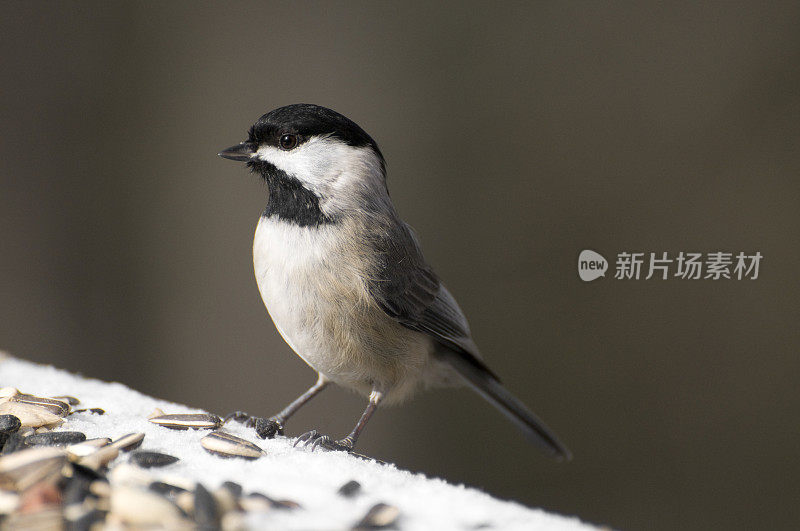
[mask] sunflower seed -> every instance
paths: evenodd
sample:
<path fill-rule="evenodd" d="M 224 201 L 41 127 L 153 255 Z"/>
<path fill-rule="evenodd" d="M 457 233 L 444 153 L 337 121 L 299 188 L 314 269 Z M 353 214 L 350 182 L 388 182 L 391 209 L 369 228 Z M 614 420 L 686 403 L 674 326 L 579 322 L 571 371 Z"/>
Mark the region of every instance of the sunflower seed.
<path fill-rule="evenodd" d="M 213 528 L 218 527 L 219 519 L 219 513 L 215 499 L 212 495 L 202 484 L 198 483 L 195 489 L 194 498 L 194 515 L 195 521 L 201 528 Z"/>
<path fill-rule="evenodd" d="M 44 408 L 52 413 L 61 417 L 64 417 L 68 415 L 70 411 L 70 405 L 66 402 L 58 400 L 46 398 L 28 394 L 20 393 L 10 398 L 10 402 L 16 402 L 29 404 Z"/>
<path fill-rule="evenodd" d="M 103 447 L 92 453 L 78 460 L 78 464 L 91 469 L 97 471 L 106 466 L 112 461 L 118 457 L 119 453 L 119 449 L 110 445 Z"/>
<path fill-rule="evenodd" d="M 19 418 L 13 415 L 5 414 L 0 416 L 0 433 L 13 433 L 18 431 L 21 426 L 21 422 Z"/>
<path fill-rule="evenodd" d="M 254 444 L 246 440 L 225 432 L 217 431 L 202 438 L 200 442 L 204 449 L 213 454 L 225 457 L 240 457 L 248 459 L 256 459 L 264 454 L 263 450 Z"/>
<path fill-rule="evenodd" d="M 164 482 L 160 481 L 155 481 L 149 484 L 148 489 L 161 495 L 171 498 L 175 497 L 179 493 L 188 491 L 184 488 L 179 486 Z"/>
<path fill-rule="evenodd" d="M 142 468 L 163 467 L 177 462 L 179 458 L 170 455 L 157 452 L 147 451 L 137 451 L 130 455 L 132 456 L 130 461 Z"/>
<path fill-rule="evenodd" d="M 337 493 L 344 497 L 352 497 L 356 495 L 360 491 L 361 485 L 356 480 L 351 480 L 346 483 L 339 488 Z"/>
<path fill-rule="evenodd" d="M 59 425 L 64 421 L 61 417 L 41 407 L 27 403 L 12 401 L 7 401 L 0 404 L 0 415 L 5 414 L 13 415 L 19 418 L 22 427 L 40 427 L 45 426 L 54 427 Z"/>
<path fill-rule="evenodd" d="M 85 457 L 95 452 L 100 448 L 106 446 L 110 443 L 110 439 L 106 438 L 97 438 L 91 439 L 76 444 L 68 445 L 66 448 L 70 457 L 77 458 Z"/>
<path fill-rule="evenodd" d="M 53 477 L 57 477 L 66 461 L 66 454 L 63 449 L 48 447 L 21 450 L 17 452 L 0 457 L 0 487 L 12 487 L 22 491 L 40 481 Z"/>
<path fill-rule="evenodd" d="M 164 415 L 164 411 L 159 408 L 155 408 L 152 413 L 148 416 L 148 419 L 152 419 L 152 418 Z"/>
<path fill-rule="evenodd" d="M 371 508 L 359 523 L 352 528 L 356 530 L 375 529 L 384 528 L 391 526 L 396 522 L 400 514 L 398 508 L 382 503 L 378 503 Z"/>
<path fill-rule="evenodd" d="M 60 432 L 53 432 L 39 433 L 25 437 L 26 444 L 30 446 L 62 446 L 80 443 L 86 440 L 86 436 L 84 433 L 75 431 L 64 431 Z"/>
<path fill-rule="evenodd" d="M 53 399 L 62 401 L 67 403 L 71 406 L 74 406 L 80 404 L 80 400 L 74 397 L 66 395 L 62 395 L 64 396 L 58 396 L 50 397 Z"/>
<path fill-rule="evenodd" d="M 218 429 L 222 424 L 222 420 L 216 415 L 202 413 L 200 414 L 166 414 L 150 418 L 149 421 L 167 428 L 184 430 L 189 428 L 196 429 Z"/>
<path fill-rule="evenodd" d="M 111 445 L 116 447 L 124 452 L 128 452 L 141 446 L 145 433 L 130 433 L 119 438 L 113 441 Z"/>
<path fill-rule="evenodd" d="M 153 492 L 129 486 L 121 485 L 112 489 L 110 500 L 112 513 L 123 522 L 130 525 L 167 527 L 174 526 L 182 517 L 181 510 L 174 504 L 165 498 Z"/>

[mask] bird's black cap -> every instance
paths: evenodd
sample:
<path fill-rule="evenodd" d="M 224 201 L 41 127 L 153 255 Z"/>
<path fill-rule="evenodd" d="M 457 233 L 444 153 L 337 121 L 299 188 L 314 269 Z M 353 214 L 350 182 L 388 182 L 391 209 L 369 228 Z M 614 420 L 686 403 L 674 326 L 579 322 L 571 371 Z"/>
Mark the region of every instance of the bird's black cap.
<path fill-rule="evenodd" d="M 318 135 L 328 135 L 342 141 L 351 146 L 358 147 L 371 146 L 382 159 L 377 143 L 358 125 L 346 117 L 328 108 L 312 104 L 294 104 L 281 107 L 264 114 L 250 129 L 247 142 L 253 142 L 257 144 L 276 144 L 280 136 L 286 133 L 295 134 L 305 138 Z"/>

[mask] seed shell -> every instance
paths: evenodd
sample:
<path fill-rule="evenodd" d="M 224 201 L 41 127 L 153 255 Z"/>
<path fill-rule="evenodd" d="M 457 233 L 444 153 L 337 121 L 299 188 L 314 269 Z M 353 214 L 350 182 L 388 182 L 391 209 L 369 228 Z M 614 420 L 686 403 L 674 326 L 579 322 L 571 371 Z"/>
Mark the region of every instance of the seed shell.
<path fill-rule="evenodd" d="M 264 454 L 263 450 L 254 444 L 244 439 L 235 436 L 226 432 L 216 431 L 202 438 L 200 442 L 204 449 L 213 454 L 225 457 L 241 457 L 247 459 L 256 459 Z"/>
<path fill-rule="evenodd" d="M 117 447 L 124 452 L 128 452 L 137 448 L 140 447 L 145 436 L 145 433 L 129 433 L 113 441 L 110 445 Z"/>
<path fill-rule="evenodd" d="M 177 462 L 179 458 L 166 454 L 150 451 L 137 451 L 131 454 L 131 461 L 135 464 L 142 468 L 163 467 Z"/>
<path fill-rule="evenodd" d="M 40 397 L 33 395 L 20 393 L 10 398 L 10 401 L 24 403 L 44 408 L 52 413 L 61 417 L 64 417 L 68 415 L 70 411 L 70 407 L 69 403 L 62 401 L 48 398 Z"/>
<path fill-rule="evenodd" d="M 36 428 L 45 426 L 50 427 L 54 427 L 59 425 L 64 421 L 61 417 L 53 413 L 42 407 L 28 403 L 18 402 L 12 400 L 0 403 L 0 415 L 9 414 L 18 417 L 22 427 L 31 427 Z"/>
<path fill-rule="evenodd" d="M 106 438 L 94 438 L 75 444 L 68 445 L 66 449 L 72 458 L 78 458 L 85 457 L 95 452 L 100 448 L 110 444 L 110 439 Z"/>
<path fill-rule="evenodd" d="M 120 485 L 111 490 L 111 512 L 119 519 L 128 524 L 136 526 L 152 526 L 167 527 L 174 526 L 182 516 L 181 511 L 177 506 L 162 496 L 150 491 L 124 485 Z"/>
<path fill-rule="evenodd" d="M 119 453 L 119 448 L 109 445 L 103 447 L 92 453 L 78 460 L 78 464 L 96 471 L 98 471 L 109 464 L 112 461 L 118 457 Z"/>
<path fill-rule="evenodd" d="M 354 526 L 353 530 L 379 529 L 391 526 L 396 522 L 400 514 L 398 508 L 384 503 L 378 503 L 371 508 L 359 523 Z"/>

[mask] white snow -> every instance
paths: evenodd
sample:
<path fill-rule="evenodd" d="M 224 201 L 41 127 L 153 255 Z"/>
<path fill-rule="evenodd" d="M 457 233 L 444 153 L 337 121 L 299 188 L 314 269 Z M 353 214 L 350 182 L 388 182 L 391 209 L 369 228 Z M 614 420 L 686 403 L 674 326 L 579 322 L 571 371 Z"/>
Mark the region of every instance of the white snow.
<path fill-rule="evenodd" d="M 23 392 L 44 396 L 72 395 L 82 402 L 73 409 L 97 407 L 104 409 L 105 415 L 82 413 L 70 415 L 59 429 L 83 431 L 89 438 L 101 436 L 115 438 L 131 432 L 146 433 L 142 449 L 160 451 L 179 457 L 179 462 L 160 469 L 149 469 L 150 473 L 158 479 L 183 485 L 186 480 L 201 482 L 209 489 L 216 489 L 223 481 L 233 481 L 243 486 L 245 493 L 260 492 L 276 499 L 286 499 L 298 502 L 302 508 L 252 514 L 247 524 L 254 529 L 347 529 L 360 520 L 372 505 L 382 502 L 397 506 L 402 514 L 397 527 L 410 530 L 487 528 L 509 530 L 545 530 L 568 531 L 597 529 L 575 518 L 551 514 L 513 502 L 498 500 L 478 490 L 450 484 L 443 480 L 409 472 L 339 452 L 315 451 L 292 447 L 293 439 L 280 437 L 270 440 L 259 440 L 252 430 L 231 422 L 224 429 L 257 444 L 268 454 L 254 461 L 216 457 L 203 450 L 199 441 L 208 431 L 175 431 L 152 424 L 146 419 L 156 406 L 167 413 L 203 412 L 201 410 L 149 397 L 117 383 L 108 383 L 75 375 L 52 367 L 35 364 L 4 355 L 0 351 L 0 387 L 14 386 Z M 337 494 L 338 488 L 352 478 L 362 485 L 361 494 L 353 498 L 345 498 Z M 115 463 L 128 461 L 128 454 L 121 454 Z"/>

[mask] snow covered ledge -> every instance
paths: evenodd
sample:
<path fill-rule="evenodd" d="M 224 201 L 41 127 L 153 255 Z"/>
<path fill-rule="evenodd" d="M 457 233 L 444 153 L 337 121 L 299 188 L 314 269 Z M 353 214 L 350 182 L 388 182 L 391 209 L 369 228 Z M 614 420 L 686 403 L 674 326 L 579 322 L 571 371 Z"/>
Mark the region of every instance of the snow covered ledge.
<path fill-rule="evenodd" d="M 384 503 L 397 508 L 400 512 L 393 528 L 414 530 L 445 529 L 562 530 L 567 531 L 595 529 L 576 518 L 551 514 L 512 502 L 499 500 L 477 490 L 397 469 L 394 465 L 387 465 L 337 452 L 312 451 L 302 448 L 293 448 L 291 439 L 283 437 L 261 441 L 249 430 L 233 422 L 224 430 L 259 445 L 266 454 L 253 461 L 239 458 L 224 459 L 205 452 L 200 443 L 209 430 L 176 431 L 157 426 L 147 419 L 156 407 L 167 413 L 199 413 L 203 411 L 149 397 L 116 383 L 107 383 L 74 375 L 65 371 L 20 360 L 0 352 L 0 387 L 14 387 L 23 392 L 45 397 L 69 395 L 81 400 L 78 408 L 102 408 L 106 414 L 72 413 L 56 431 L 81 431 L 89 438 L 108 437 L 114 439 L 132 432 L 143 432 L 145 436 L 141 449 L 162 452 L 180 458 L 177 462 L 161 468 L 151 468 L 146 471 L 157 480 L 184 486 L 200 483 L 213 492 L 226 480 L 242 485 L 244 493 L 258 492 L 277 500 L 289 500 L 299 503 L 299 508 L 285 510 L 251 511 L 237 520 L 238 524 L 250 529 L 351 529 L 375 504 Z M 357 494 L 347 497 L 337 491 L 351 479 L 362 485 Z M 122 453 L 110 464 L 112 477 L 115 468 L 130 461 L 130 453 Z"/>

